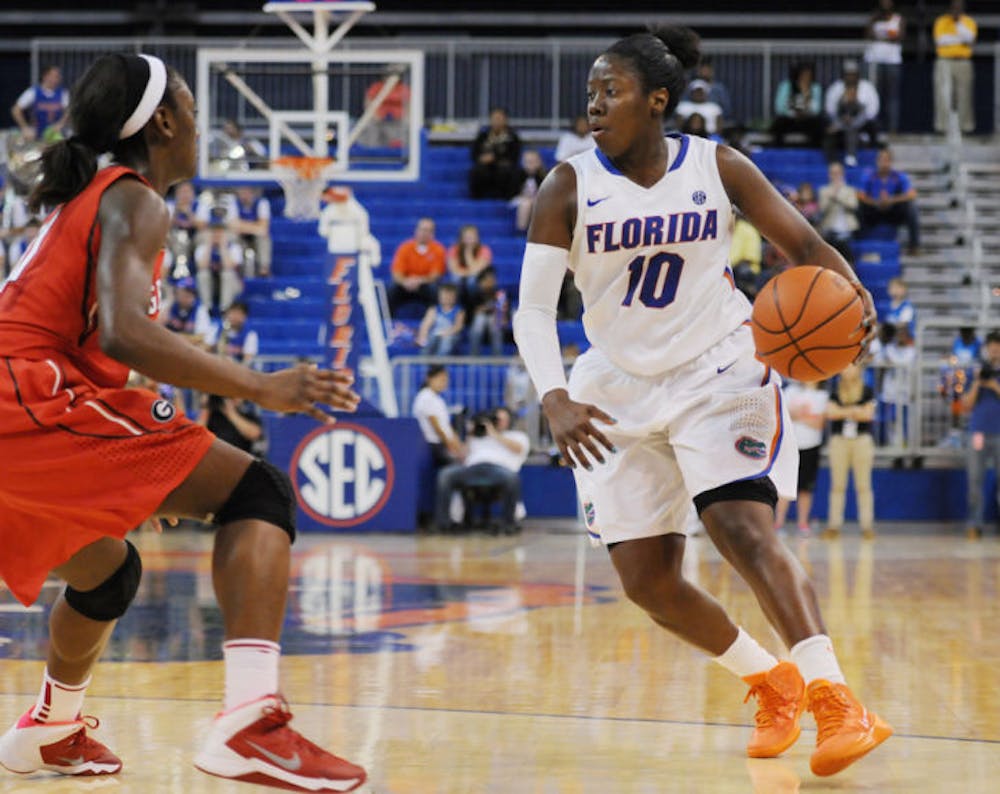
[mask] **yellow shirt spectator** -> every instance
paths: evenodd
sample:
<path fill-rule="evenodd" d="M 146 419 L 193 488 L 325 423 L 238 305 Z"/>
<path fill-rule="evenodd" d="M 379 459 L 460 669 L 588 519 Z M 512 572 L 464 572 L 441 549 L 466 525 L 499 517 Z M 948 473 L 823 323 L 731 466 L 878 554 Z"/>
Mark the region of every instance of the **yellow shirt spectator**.
<path fill-rule="evenodd" d="M 762 238 L 753 225 L 743 218 L 738 216 L 735 221 L 732 237 L 730 255 L 730 262 L 733 267 L 743 262 L 747 262 L 754 274 L 760 274 L 762 254 Z"/>
<path fill-rule="evenodd" d="M 938 58 L 955 59 L 970 59 L 972 55 L 972 46 L 977 37 L 978 29 L 976 22 L 969 15 L 961 14 L 957 18 L 952 14 L 943 14 L 936 19 L 933 28 L 933 34 Z"/>

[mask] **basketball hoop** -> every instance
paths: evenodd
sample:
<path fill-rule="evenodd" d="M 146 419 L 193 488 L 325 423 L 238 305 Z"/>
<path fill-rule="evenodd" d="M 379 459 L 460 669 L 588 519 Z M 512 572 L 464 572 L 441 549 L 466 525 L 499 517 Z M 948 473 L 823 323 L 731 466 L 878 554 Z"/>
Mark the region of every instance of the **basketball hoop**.
<path fill-rule="evenodd" d="M 319 218 L 321 198 L 327 183 L 335 171 L 335 160 L 328 157 L 284 156 L 271 161 L 272 169 L 282 186 L 285 198 L 284 216 L 304 221 Z"/>

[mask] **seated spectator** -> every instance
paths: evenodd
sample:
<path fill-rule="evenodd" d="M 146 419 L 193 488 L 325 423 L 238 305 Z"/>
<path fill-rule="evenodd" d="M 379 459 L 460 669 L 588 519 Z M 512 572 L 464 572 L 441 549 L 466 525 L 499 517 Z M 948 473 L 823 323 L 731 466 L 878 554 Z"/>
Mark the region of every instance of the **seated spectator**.
<path fill-rule="evenodd" d="M 17 193 L 10 183 L 0 189 L 0 238 L 0 281 L 6 278 L 26 246 L 23 238 L 30 224 L 34 219 L 37 230 L 37 221 L 30 213 L 25 199 Z"/>
<path fill-rule="evenodd" d="M 574 274 L 568 269 L 564 276 L 557 304 L 557 320 L 581 320 L 583 312 L 583 301 L 582 296 L 575 284 Z"/>
<path fill-rule="evenodd" d="M 707 99 L 720 107 L 722 112 L 722 118 L 729 120 L 733 119 L 733 109 L 729 92 L 726 86 L 715 79 L 714 66 L 710 58 L 703 56 L 696 68 L 695 75 L 696 80 L 700 80 L 707 85 Z M 688 86 L 681 100 L 691 100 L 692 89 L 694 80 Z"/>
<path fill-rule="evenodd" d="M 677 115 L 679 126 L 683 126 L 686 119 L 694 113 L 700 114 L 705 119 L 705 129 L 709 135 L 719 134 L 723 125 L 723 111 L 720 105 L 709 98 L 709 85 L 705 80 L 695 79 L 689 84 L 688 89 L 691 99 L 683 99 L 677 106 Z"/>
<path fill-rule="evenodd" d="M 469 351 L 472 356 L 479 355 L 484 339 L 488 339 L 491 353 L 496 356 L 502 355 L 504 340 L 510 332 L 511 322 L 508 297 L 505 290 L 497 288 L 496 270 L 492 266 L 486 268 L 478 275 L 476 289 L 471 304 L 470 312 L 472 316 L 471 327 L 469 335 Z"/>
<path fill-rule="evenodd" d="M 573 156 L 591 150 L 596 145 L 590 132 L 588 118 L 584 115 L 579 115 L 574 118 L 571 130 L 563 132 L 558 139 L 554 157 L 557 162 L 562 162 Z"/>
<path fill-rule="evenodd" d="M 710 138 L 705 119 L 699 112 L 693 112 L 683 122 L 679 130 L 684 134 L 705 138 Z"/>
<path fill-rule="evenodd" d="M 955 365 L 963 367 L 972 367 L 980 361 L 982 356 L 982 341 L 977 334 L 975 327 L 966 326 L 959 329 L 959 333 L 953 341 L 951 352 Z"/>
<path fill-rule="evenodd" d="M 206 240 L 195 248 L 196 275 L 199 298 L 213 316 L 218 316 L 222 307 L 228 307 L 242 291 L 242 249 L 229 229 L 225 216 L 216 214 L 211 220 Z"/>
<path fill-rule="evenodd" d="M 206 338 L 206 344 L 217 353 L 247 366 L 251 366 L 259 351 L 259 338 L 257 332 L 248 325 L 249 307 L 243 300 L 236 300 L 227 308 L 221 324 L 215 324 Z"/>
<path fill-rule="evenodd" d="M 415 230 L 414 237 L 401 243 L 394 254 L 391 269 L 393 283 L 388 291 L 388 300 L 391 314 L 395 318 L 403 305 L 417 303 L 425 310 L 436 303 L 436 285 L 446 271 L 446 255 L 444 247 L 434 238 L 435 224 L 432 219 L 425 217 L 418 220 Z"/>
<path fill-rule="evenodd" d="M 397 78 L 395 83 L 388 91 L 375 111 L 371 120 L 362 133 L 361 140 L 364 145 L 372 147 L 384 147 L 400 149 L 406 146 L 410 90 L 408 85 Z M 384 89 L 392 74 L 388 75 L 372 83 L 365 92 L 365 108 L 367 109 Z"/>
<path fill-rule="evenodd" d="M 516 512 L 521 490 L 519 472 L 529 453 L 529 439 L 525 433 L 511 429 L 511 412 L 503 406 L 490 414 L 479 415 L 474 420 L 472 430 L 467 440 L 468 452 L 462 463 L 447 466 L 438 473 L 436 493 L 434 523 L 439 532 L 452 530 L 449 513 L 452 496 L 468 483 L 485 484 L 495 486 L 501 492 L 504 528 L 508 531 L 517 531 Z"/>
<path fill-rule="evenodd" d="M 802 181 L 799 185 L 793 197 L 792 203 L 809 222 L 812 225 L 816 225 L 819 215 L 819 207 L 814 189 L 811 183 Z"/>
<path fill-rule="evenodd" d="M 850 263 L 854 262 L 852 242 L 859 225 L 857 216 L 858 198 L 856 191 L 845 182 L 845 169 L 838 161 L 828 165 L 829 183 L 821 187 L 819 193 L 817 226 L 824 239 L 829 243 Z"/>
<path fill-rule="evenodd" d="M 518 191 L 513 185 L 514 175 L 520 161 L 521 149 L 521 141 L 516 132 L 510 127 L 506 110 L 497 106 L 490 112 L 490 124 L 479 132 L 472 146 L 471 153 L 473 165 L 469 175 L 469 192 L 473 199 L 487 198 L 511 199 Z"/>
<path fill-rule="evenodd" d="M 236 234 L 244 249 L 244 275 L 248 277 L 267 277 L 271 276 L 272 244 L 270 234 L 271 206 L 258 187 L 241 186 L 236 189 L 233 201 L 233 219 L 231 228 Z"/>
<path fill-rule="evenodd" d="M 199 299 L 195 279 L 191 277 L 184 277 L 176 283 L 172 301 L 167 311 L 161 314 L 165 325 L 171 331 L 181 334 L 198 347 L 206 347 L 208 338 L 214 333 L 212 321 L 207 308 Z"/>
<path fill-rule="evenodd" d="M 837 150 L 844 150 L 844 163 L 849 167 L 858 166 L 857 154 L 861 135 L 866 135 L 871 146 L 878 145 L 878 130 L 877 121 L 880 105 L 878 93 L 871 82 L 860 77 L 858 63 L 852 59 L 843 63 L 842 77 L 831 85 L 826 93 L 826 112 L 829 120 L 824 145 L 827 161 L 832 162 L 837 159 Z"/>
<path fill-rule="evenodd" d="M 895 226 L 906 225 L 908 234 L 908 253 L 915 255 L 919 254 L 920 237 L 919 216 L 916 205 L 917 192 L 908 175 L 894 169 L 891 149 L 883 148 L 878 152 L 875 171 L 868 174 L 858 195 L 861 206 L 861 223 L 867 229 L 884 223 Z"/>
<path fill-rule="evenodd" d="M 414 400 L 411 413 L 418 422 L 422 433 L 431 450 L 435 466 L 442 466 L 461 459 L 465 453 L 464 447 L 452 427 L 448 407 L 441 395 L 448 389 L 449 377 L 447 369 L 440 364 L 429 367 L 424 381 Z"/>
<path fill-rule="evenodd" d="M 201 409 L 197 418 L 197 423 L 204 426 L 218 438 L 244 451 L 252 454 L 256 452 L 263 438 L 263 424 L 258 407 L 251 401 L 213 395 L 203 395 Z"/>
<path fill-rule="evenodd" d="M 515 207 L 515 224 L 517 229 L 522 232 L 527 230 L 538 191 L 547 173 L 544 163 L 538 151 L 533 149 L 528 149 L 523 154 L 520 165 L 515 174 L 513 184 L 516 193 L 510 203 Z"/>
<path fill-rule="evenodd" d="M 221 129 L 212 131 L 208 147 L 210 160 L 215 168 L 226 171 L 246 171 L 266 164 L 268 156 L 267 150 L 261 142 L 246 135 L 241 126 L 234 118 L 225 119 Z"/>
<path fill-rule="evenodd" d="M 476 279 L 481 271 L 492 264 L 493 255 L 490 247 L 482 242 L 478 227 L 472 223 L 460 227 L 457 241 L 447 251 L 447 265 L 449 274 L 459 286 L 460 300 L 466 304 L 475 289 Z"/>
<path fill-rule="evenodd" d="M 464 327 L 465 315 L 464 311 L 458 304 L 458 291 L 456 285 L 449 283 L 442 283 L 437 289 L 437 305 L 428 309 L 421 323 L 416 339 L 417 344 L 421 346 L 423 355 L 432 356 L 447 356 L 453 353 Z"/>
<path fill-rule="evenodd" d="M 729 259 L 736 287 L 752 301 L 756 295 L 760 285 L 758 281 L 763 253 L 761 236 L 754 226 L 740 213 L 736 212 L 734 216 L 734 222 Z"/>
<path fill-rule="evenodd" d="M 173 198 L 167 202 L 171 215 L 171 225 L 168 234 L 166 247 L 171 257 L 171 266 L 168 279 L 174 281 L 194 275 L 195 266 L 193 260 L 198 233 L 207 227 L 207 220 L 203 213 L 199 213 L 200 207 L 193 184 L 188 180 L 177 184 L 173 189 Z"/>
<path fill-rule="evenodd" d="M 775 146 L 780 147 L 784 145 L 784 138 L 789 133 L 800 133 L 806 135 L 809 147 L 818 148 L 822 142 L 825 126 L 822 103 L 822 89 L 815 79 L 815 66 L 809 62 L 800 62 L 792 66 L 789 78 L 779 84 L 775 97 L 774 108 L 775 116 L 772 126 L 772 133 Z"/>
<path fill-rule="evenodd" d="M 890 298 L 890 306 L 882 319 L 883 323 L 897 327 L 905 326 L 911 335 L 915 334 L 916 318 L 915 308 L 908 298 L 908 287 L 905 281 L 900 277 L 893 277 L 889 282 L 887 287 Z"/>

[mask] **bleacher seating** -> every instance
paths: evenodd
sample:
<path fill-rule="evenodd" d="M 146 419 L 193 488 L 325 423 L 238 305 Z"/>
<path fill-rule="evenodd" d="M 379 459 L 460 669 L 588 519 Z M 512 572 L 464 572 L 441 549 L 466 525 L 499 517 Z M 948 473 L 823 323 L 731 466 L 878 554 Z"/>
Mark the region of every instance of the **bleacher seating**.
<path fill-rule="evenodd" d="M 500 200 L 469 200 L 466 193 L 466 177 L 469 165 L 468 150 L 464 145 L 427 146 L 422 179 L 416 183 L 361 183 L 354 186 L 356 196 L 370 212 L 372 233 L 380 240 L 383 259 L 374 276 L 388 283 L 393 252 L 400 243 L 411 236 L 419 217 L 431 216 L 437 224 L 437 238 L 447 247 L 453 243 L 461 226 L 470 223 L 478 225 L 483 239 L 493 250 L 499 286 L 515 299 L 525 238 L 514 229 L 513 210 Z M 329 317 L 329 289 L 323 280 L 324 242 L 315 231 L 316 226 L 281 218 L 281 193 L 269 193 L 273 205 L 274 277 L 269 280 L 249 280 L 246 291 L 252 319 L 260 334 L 262 354 L 317 355 L 323 352 L 325 326 Z M 855 243 L 856 266 L 859 276 L 872 292 L 880 313 L 888 306 L 888 279 L 900 274 L 900 251 L 894 228 L 884 230 L 878 229 Z M 752 155 L 755 162 L 774 183 L 794 188 L 808 180 L 817 189 L 827 182 L 827 166 L 820 151 L 806 149 L 764 149 Z M 858 187 L 866 170 L 874 166 L 875 151 L 862 149 L 859 167 L 847 169 L 847 181 Z M 587 343 L 579 323 L 559 322 L 559 334 L 563 343 L 577 343 L 585 350 Z M 409 355 L 417 352 L 410 340 L 390 352 Z M 552 150 L 543 150 L 543 157 L 551 164 Z M 419 321 L 419 316 L 406 320 L 412 329 Z"/>

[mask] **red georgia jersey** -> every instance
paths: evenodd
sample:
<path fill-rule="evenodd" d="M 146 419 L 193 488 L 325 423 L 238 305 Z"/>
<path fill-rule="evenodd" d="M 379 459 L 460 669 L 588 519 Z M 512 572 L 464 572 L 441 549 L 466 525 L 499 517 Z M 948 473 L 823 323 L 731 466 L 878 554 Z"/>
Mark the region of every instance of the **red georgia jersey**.
<path fill-rule="evenodd" d="M 129 373 L 127 366 L 106 356 L 99 347 L 96 271 L 102 233 L 97 218 L 100 201 L 105 190 L 122 177 L 144 179 L 132 169 L 112 165 L 98 172 L 82 192 L 50 214 L 6 281 L 0 287 L 0 356 L 38 360 L 57 352 L 67 357 L 87 377 L 100 387 L 124 387 Z M 162 251 L 154 266 L 150 295 L 149 316 L 156 317 L 160 309 Z"/>

